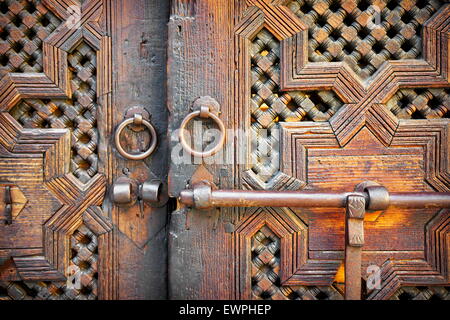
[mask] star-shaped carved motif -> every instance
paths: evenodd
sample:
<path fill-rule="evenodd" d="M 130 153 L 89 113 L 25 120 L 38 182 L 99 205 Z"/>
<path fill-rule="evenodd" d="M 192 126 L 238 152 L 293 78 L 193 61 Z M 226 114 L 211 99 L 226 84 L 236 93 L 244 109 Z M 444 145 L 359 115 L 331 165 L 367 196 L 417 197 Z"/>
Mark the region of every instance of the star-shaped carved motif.
<path fill-rule="evenodd" d="M 99 207 L 103 200 L 106 188 L 105 176 L 99 173 L 86 183 L 81 183 L 73 174 L 69 173 L 71 157 L 71 133 L 69 129 L 25 129 L 8 113 L 21 99 L 34 98 L 46 99 L 57 98 L 70 98 L 72 93 L 68 72 L 68 53 L 81 41 L 85 41 L 96 50 L 100 50 L 110 41 L 99 24 L 104 2 L 100 0 L 87 0 L 80 3 L 70 0 L 43 0 L 42 4 L 64 22 L 56 30 L 43 40 L 42 46 L 43 56 L 43 73 L 8 73 L 0 81 L 0 143 L 2 182 L 13 183 L 20 188 L 28 200 L 20 216 L 15 215 L 15 219 L 5 232 L 19 235 L 29 242 L 21 245 L 20 241 L 1 247 L 11 252 L 17 278 L 8 278 L 7 270 L 0 270 L 0 277 L 4 280 L 21 280 L 26 281 L 43 280 L 47 281 L 64 280 L 69 259 L 69 250 L 67 238 L 83 223 L 96 234 L 108 239 L 107 235 L 112 229 L 112 224 Z M 26 249 L 30 242 L 34 244 L 32 249 Z M 99 94 L 104 94 L 105 88 L 101 88 Z M 105 258 L 111 252 L 105 251 Z M 13 160 L 16 166 L 10 166 Z M 80 73 L 80 77 L 87 76 Z"/>
<path fill-rule="evenodd" d="M 320 181 L 335 181 L 329 187 L 341 192 L 343 187 L 339 176 L 326 178 L 325 173 L 331 174 L 341 162 L 340 173 L 346 189 L 353 175 L 360 179 L 355 184 L 361 182 L 360 175 L 364 172 L 378 176 L 376 171 L 384 167 L 397 169 L 386 171 L 383 177 L 386 181 L 404 178 L 398 168 L 406 168 L 410 184 L 402 184 L 402 189 L 414 186 L 414 190 L 447 192 L 450 188 L 449 161 L 449 123 L 447 119 L 419 120 L 399 120 L 385 105 L 402 88 L 443 88 L 449 86 L 449 66 L 447 56 L 449 41 L 450 4 L 445 4 L 423 27 L 423 59 L 391 60 L 385 61 L 373 75 L 363 80 L 347 62 L 310 62 L 308 55 L 308 28 L 286 5 L 286 0 L 248 0 L 246 13 L 236 28 L 236 33 L 243 38 L 240 44 L 245 52 L 248 44 L 262 28 L 266 28 L 281 42 L 280 81 L 280 91 L 333 90 L 345 104 L 327 123 L 281 123 L 282 132 L 281 169 L 271 182 L 262 187 L 250 174 L 243 173 L 247 187 L 254 188 L 264 187 L 273 189 L 308 188 L 320 189 Z M 440 285 L 448 283 L 448 262 L 436 253 L 448 251 L 448 210 L 443 210 L 432 217 L 433 210 L 416 214 L 422 220 L 414 222 L 426 230 L 424 237 L 426 243 L 422 251 L 422 257 L 407 256 L 397 259 L 383 253 L 378 256 L 386 262 L 382 267 L 383 286 L 381 290 L 371 293 L 370 299 L 387 298 L 403 285 L 415 285 L 419 282 Z M 316 258 L 320 256 L 320 243 L 336 243 L 328 239 L 317 239 L 314 229 L 325 226 L 316 224 L 320 219 L 314 213 L 306 229 L 309 234 L 308 246 Z M 338 257 L 330 252 L 322 254 L 312 270 L 322 270 L 327 263 Z M 358 161 L 357 157 L 366 157 L 359 162 L 370 167 L 364 168 L 352 167 L 353 172 L 343 173 L 348 161 Z M 319 279 L 307 276 L 298 280 L 297 284 L 316 283 Z M 324 1 L 317 1 L 315 10 L 325 10 L 329 4 Z M 376 224 L 381 212 L 366 216 L 370 222 Z M 406 221 L 403 212 L 391 218 Z M 370 247 L 373 234 L 368 233 L 366 243 Z M 326 169 L 328 162 L 333 162 L 335 167 Z M 389 245 L 390 238 L 384 238 L 385 245 Z M 303 273 L 302 265 L 295 273 Z M 405 1 L 400 5 L 407 6 L 409 2 Z M 298 250 L 295 242 L 292 251 Z M 244 78 L 249 71 L 243 70 Z M 336 222 L 329 220 L 328 226 Z M 241 67 L 248 68 L 248 62 Z M 245 218 L 241 225 L 248 223 Z M 318 212 L 321 217 L 326 213 Z M 273 231 L 279 226 L 272 226 Z M 287 236 L 280 235 L 281 240 Z"/>

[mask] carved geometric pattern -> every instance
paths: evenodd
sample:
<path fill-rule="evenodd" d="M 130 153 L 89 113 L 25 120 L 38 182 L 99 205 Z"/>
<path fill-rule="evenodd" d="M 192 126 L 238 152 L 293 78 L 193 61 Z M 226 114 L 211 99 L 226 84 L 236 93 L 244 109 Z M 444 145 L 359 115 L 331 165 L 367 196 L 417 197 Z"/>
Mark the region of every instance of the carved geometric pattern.
<path fill-rule="evenodd" d="M 4 202 L 1 209 L 3 211 L 3 215 L 0 215 L 0 224 L 6 224 L 14 221 L 19 215 L 27 204 L 28 200 L 19 187 L 15 185 L 6 185 L 0 184 L 0 194 L 6 195 L 7 189 L 8 186 L 11 199 L 11 213 L 10 217 L 4 216 Z"/>
<path fill-rule="evenodd" d="M 439 88 L 435 89 L 431 88 L 429 89 L 402 89 L 397 92 L 386 105 L 389 110 L 399 119 L 425 119 L 450 118 L 450 88 Z"/>
<path fill-rule="evenodd" d="M 71 170 L 82 182 L 86 182 L 98 172 L 98 160 L 97 151 L 98 135 L 96 119 L 97 110 L 96 97 L 96 52 L 86 43 L 82 41 L 68 56 L 68 64 L 70 71 L 70 82 L 73 93 L 71 99 L 54 99 L 50 100 L 32 99 L 24 99 L 10 110 L 11 115 L 25 128 L 69 128 L 72 133 L 72 147 Z"/>
<path fill-rule="evenodd" d="M 0 299 L 27 300 L 93 300 L 97 299 L 97 287 L 98 277 L 97 273 L 98 249 L 98 241 L 97 236 L 84 225 L 81 225 L 72 235 L 70 239 L 71 245 L 71 253 L 70 266 L 77 266 L 80 271 L 80 279 L 81 289 L 67 288 L 67 282 L 48 282 L 43 281 L 39 282 L 26 281 L 18 282 L 0 282 Z"/>
<path fill-rule="evenodd" d="M 368 299 L 388 299 L 397 292 L 401 292 L 401 288 L 422 285 L 433 285 L 448 286 L 450 282 L 449 264 L 448 257 L 450 250 L 449 233 L 450 235 L 450 210 L 442 208 L 426 226 L 425 231 L 426 233 L 425 260 L 398 260 L 388 259 L 381 267 L 381 289 L 375 290 L 369 293 Z"/>
<path fill-rule="evenodd" d="M 332 62 L 309 62 L 308 43 L 310 35 L 310 31 L 304 21 L 298 21 L 297 33 L 281 40 L 281 51 L 282 72 L 280 80 L 281 88 L 287 91 L 306 90 L 325 88 L 331 88 L 346 103 L 330 120 L 333 130 L 336 134 L 340 145 L 345 146 L 364 126 L 368 127 L 379 140 L 388 146 L 395 131 L 397 118 L 390 112 L 386 111 L 385 105 L 399 89 L 412 88 L 443 88 L 449 86 L 449 64 L 445 54 L 448 50 L 448 20 L 450 16 L 450 5 L 440 2 L 391 1 L 386 4 L 396 10 L 392 17 L 387 16 L 384 9 L 381 16 L 389 20 L 393 17 L 396 22 L 411 16 L 405 12 L 409 10 L 420 12 L 418 17 L 422 26 L 422 46 L 420 59 L 388 60 L 381 64 L 375 73 L 370 77 L 364 80 L 352 69 L 351 64 L 346 61 Z M 314 6 L 314 10 L 324 9 L 328 6 L 325 1 L 318 1 Z M 406 33 L 416 33 L 411 27 L 405 27 L 399 31 L 404 38 Z M 357 6 L 356 2 L 346 1 L 345 6 Z M 275 5 L 270 8 L 277 11 L 285 7 Z M 356 30 L 354 25 L 345 34 L 350 34 Z M 390 43 L 394 43 L 401 38 L 398 34 Z M 368 15 L 360 15 L 357 19 L 367 19 Z M 428 3 L 432 3 L 434 9 L 429 8 Z M 411 25 L 419 26 L 417 22 Z M 435 14 L 429 15 L 432 10 Z M 427 15 L 429 20 L 424 20 Z"/>
<path fill-rule="evenodd" d="M 40 0 L 3 0 L 0 4 L 0 79 L 8 72 L 22 73 L 31 72 L 43 72 L 43 52 L 42 48 L 43 40 L 49 36 L 61 23 L 61 20 L 45 7 Z"/>
<path fill-rule="evenodd" d="M 394 294 L 389 300 L 450 300 L 450 287 L 440 286 L 434 286 L 432 287 L 403 287 L 396 292 Z"/>
<path fill-rule="evenodd" d="M 392 148 L 421 147 L 423 151 L 424 161 L 426 163 L 424 177 L 430 186 L 432 186 L 436 191 L 447 192 L 450 188 L 450 178 L 448 154 L 449 154 L 449 146 L 447 142 L 449 137 L 450 123 L 445 119 L 435 120 L 431 123 L 427 120 L 400 120 L 397 130 L 389 147 Z M 307 183 L 308 171 L 308 162 L 307 155 L 309 149 L 339 149 L 339 145 L 335 134 L 329 124 L 325 123 L 319 125 L 308 123 L 281 123 L 282 131 L 282 141 L 285 146 L 282 161 L 283 165 L 282 170 L 285 174 L 289 175 Z"/>
<path fill-rule="evenodd" d="M 33 159 L 34 163 L 41 163 L 34 178 L 31 193 L 45 192 L 46 200 L 58 204 L 47 210 L 30 209 L 30 215 L 42 215 L 43 234 L 39 235 L 35 226 L 36 244 L 33 255 L 21 253 L 28 248 L 15 248 L 13 243 L 5 247 L 16 249 L 15 253 L 10 256 L 15 272 L 10 281 L 64 281 L 70 261 L 70 236 L 83 224 L 93 233 L 98 241 L 98 280 L 91 271 L 85 273 L 86 286 L 91 285 L 91 294 L 98 295 L 100 299 L 115 299 L 118 295 L 113 245 L 115 239 L 113 226 L 100 207 L 103 202 L 106 189 L 106 180 L 104 175 L 97 172 L 97 125 L 96 120 L 97 106 L 108 111 L 110 106 L 111 80 L 111 38 L 105 34 L 110 17 L 109 2 L 101 0 L 43 0 L 38 2 L 64 22 L 50 34 L 42 35 L 42 72 L 6 73 L 0 80 L 0 150 L 3 162 L 8 164 L 16 159 Z M 10 180 L 23 179 L 21 170 L 6 171 Z M 71 6 L 79 6 L 80 12 L 74 25 L 71 21 L 74 17 Z M 86 255 L 86 251 L 80 247 L 79 257 Z M 21 13 L 25 17 L 23 21 L 27 26 L 26 13 Z M 26 226 L 23 221 L 18 221 L 17 225 Z"/>
<path fill-rule="evenodd" d="M 239 287 L 237 291 L 237 298 L 241 299 L 264 298 L 272 297 L 272 299 L 303 298 L 311 298 L 307 292 L 321 296 L 316 290 L 326 292 L 330 297 L 335 290 L 329 287 L 333 285 L 338 269 L 341 263 L 339 260 L 321 260 L 310 258 L 308 251 L 308 227 L 297 214 L 288 208 L 255 208 L 246 210 L 246 217 L 240 221 L 235 230 L 236 266 L 239 277 Z M 252 278 L 243 270 L 252 270 Z M 252 257 L 250 262 L 247 257 Z"/>
<path fill-rule="evenodd" d="M 244 187 L 289 189 L 292 183 L 308 188 L 309 153 L 328 155 L 330 163 L 348 146 L 349 153 L 358 146 L 360 137 L 378 149 L 406 155 L 415 152 L 423 159 L 419 186 L 425 189 L 446 192 L 450 189 L 449 154 L 448 90 L 450 66 L 447 58 L 450 10 L 449 1 L 409 1 L 399 0 L 381 1 L 381 26 L 372 28 L 368 23 L 371 0 L 356 1 L 320 0 L 311 1 L 265 0 L 247 0 L 248 8 L 235 30 L 239 37 L 239 66 L 243 68 L 242 87 L 249 89 L 258 79 L 257 92 L 252 86 L 252 95 L 241 94 L 251 101 L 245 108 L 254 115 L 253 95 L 266 94 L 275 87 L 278 91 L 274 94 L 332 90 L 344 104 L 328 119 L 329 123 L 319 122 L 304 122 L 297 116 L 296 124 L 285 120 L 278 114 L 272 118 L 263 113 L 273 107 L 265 102 L 252 121 L 251 126 L 262 127 L 261 122 L 270 128 L 271 142 L 262 145 L 261 150 L 269 150 L 281 143 L 284 152 L 277 150 L 276 159 L 280 160 L 282 173 L 277 173 L 278 167 L 270 162 L 271 151 L 265 153 L 265 165 L 275 169 L 272 180 L 268 176 L 272 170 L 259 170 L 266 175 L 262 180 L 251 169 L 243 173 Z M 382 289 L 369 294 L 368 299 L 388 299 L 403 287 L 432 286 L 448 286 L 448 221 L 448 211 L 442 212 L 426 226 L 424 249 L 420 250 L 426 259 L 409 256 L 406 251 L 404 258 L 386 260 L 382 268 Z M 249 242 L 244 241 L 249 233 L 255 234 L 265 223 L 280 239 L 282 251 L 284 242 L 292 243 L 290 230 L 285 225 L 278 225 L 265 214 L 258 222 L 259 229 L 255 228 L 256 223 L 244 219 L 236 246 L 243 265 L 236 271 L 241 280 L 240 296 L 245 297 L 252 292 L 245 278 L 250 276 L 245 261 L 252 254 L 248 252 Z M 262 30 L 266 30 L 280 43 L 279 56 L 279 78 L 273 81 L 275 53 L 272 39 L 256 56 L 258 65 L 265 73 L 247 72 L 256 62 L 249 64 L 241 61 L 251 55 L 253 42 Z M 294 275 L 304 274 L 298 281 L 316 285 L 320 277 L 314 279 L 301 264 L 296 264 Z M 340 259 L 327 251 L 322 254 L 312 252 L 321 268 L 328 260 L 319 259 Z M 286 260 L 282 254 L 279 268 L 283 270 L 298 262 L 296 255 Z M 284 135 L 277 142 L 275 125 L 278 121 Z M 292 286 L 285 278 L 286 271 L 279 272 L 282 284 Z M 329 268 L 330 273 L 335 277 L 337 269 Z M 290 109 L 285 113 L 288 119 L 293 114 Z M 328 275 L 328 285 L 332 284 L 334 278 Z M 258 159 L 252 153 L 252 165 Z M 306 248 L 303 257 L 308 255 L 308 243 Z M 246 105 L 244 100 L 239 100 L 240 105 Z M 334 186 L 339 189 L 339 178 Z M 414 89 L 414 94 L 405 90 Z M 242 227 L 248 223 L 253 227 Z"/>
<path fill-rule="evenodd" d="M 261 189 L 265 187 L 273 189 L 284 177 L 279 177 L 279 154 L 277 129 L 273 126 L 279 122 L 308 121 L 328 121 L 343 104 L 337 96 L 331 91 L 292 92 L 288 93 L 282 92 L 279 87 L 280 69 L 280 42 L 266 29 L 262 29 L 253 40 L 250 47 L 251 57 L 252 92 L 251 97 L 251 108 L 253 141 L 254 147 L 251 154 L 253 164 L 252 170 L 245 173 L 244 179 L 251 188 Z M 302 185 L 294 182 L 290 188 L 297 189 Z"/>
<path fill-rule="evenodd" d="M 252 117 L 255 121 L 251 124 L 255 128 L 272 128 L 275 123 L 281 121 L 289 122 L 298 121 L 328 121 L 343 104 L 334 93 L 329 91 L 297 92 L 284 93 L 279 89 L 280 66 L 280 42 L 266 29 L 262 29 L 256 36 L 251 44 L 252 76 Z"/>
<path fill-rule="evenodd" d="M 279 275 L 280 269 L 280 239 L 270 228 L 264 226 L 251 238 L 252 256 L 252 294 L 254 299 L 261 300 L 343 300 L 342 294 L 333 286 L 296 286 L 294 287 L 281 285 L 281 280 Z"/>
<path fill-rule="evenodd" d="M 419 59 L 422 53 L 422 32 L 423 24 L 442 6 L 442 2 L 435 0 L 427 1 L 391 0 L 387 1 L 371 0 L 352 1 L 338 0 L 327 1 L 309 0 L 292 0 L 287 5 L 308 27 L 308 57 L 311 62 L 334 62 L 345 61 L 361 78 L 366 79 L 375 73 L 385 61 L 390 60 Z"/>
<path fill-rule="evenodd" d="M 404 256 L 403 260 L 387 260 L 382 267 L 382 291 L 369 295 L 369 299 L 386 299 L 402 286 L 413 286 L 421 284 L 447 284 L 448 268 L 446 258 L 448 250 L 448 246 L 446 238 L 448 233 L 448 210 L 443 210 L 427 224 L 426 229 L 424 253 L 426 260 Z M 384 154 L 398 149 L 397 157 L 401 157 L 402 152 L 412 151 L 412 148 L 417 148 L 424 164 L 423 178 L 427 183 L 426 188 L 433 187 L 436 191 L 447 192 L 450 188 L 449 162 L 448 161 L 449 147 L 448 143 L 450 124 L 445 118 L 438 120 L 401 120 L 397 130 L 388 149 L 378 142 L 381 151 L 374 151 L 378 148 L 372 145 L 372 157 L 380 152 Z M 326 169 L 330 163 L 326 162 L 335 160 L 339 164 L 339 153 L 344 149 L 339 146 L 336 137 L 329 124 L 324 123 L 320 125 L 308 123 L 283 123 L 282 140 L 285 145 L 282 162 L 285 173 L 308 183 L 315 183 L 308 180 L 309 177 L 314 181 L 323 181 L 323 177 L 318 180 L 316 176 L 309 174 L 310 170 L 320 172 L 316 163 L 322 163 Z M 349 177 L 343 177 L 338 184 L 330 183 L 326 184 L 328 189 L 339 187 L 339 183 L 345 183 Z M 422 181 L 411 180 L 408 184 L 415 185 L 416 189 L 424 186 Z M 389 183 L 389 179 L 396 179 L 397 174 L 394 169 L 390 178 L 384 182 Z M 363 136 L 368 132 L 365 128 L 356 139 Z M 319 157 L 315 161 L 307 158 L 308 153 L 312 157 Z M 350 149 L 355 148 L 351 142 L 346 146 Z M 364 174 L 368 175 L 374 174 L 369 171 Z M 403 179 L 407 174 L 403 170 Z M 328 151 L 318 151 L 323 149 L 328 149 Z M 357 149 L 360 155 L 362 149 Z M 323 153 L 323 159 L 318 155 Z M 334 165 L 333 170 L 339 170 Z M 366 157 L 365 162 L 370 163 Z M 407 157 L 412 158 L 412 154 Z"/>

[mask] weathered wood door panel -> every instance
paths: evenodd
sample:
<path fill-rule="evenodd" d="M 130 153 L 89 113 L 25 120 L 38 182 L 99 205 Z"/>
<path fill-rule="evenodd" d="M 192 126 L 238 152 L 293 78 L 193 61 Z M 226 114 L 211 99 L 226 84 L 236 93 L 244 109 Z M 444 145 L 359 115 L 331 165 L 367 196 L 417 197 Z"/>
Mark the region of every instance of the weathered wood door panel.
<path fill-rule="evenodd" d="M 171 165 L 169 177 L 171 196 L 179 196 L 182 189 L 191 188 L 199 181 L 208 180 L 220 189 L 274 190 L 300 190 L 324 192 L 350 192 L 362 181 L 374 181 L 384 186 L 391 192 L 449 192 L 449 120 L 450 114 L 448 48 L 450 7 L 447 1 L 354 1 L 310 0 L 173 1 L 169 33 L 169 131 L 176 135 L 183 119 L 195 106 L 197 97 L 209 96 L 217 100 L 228 137 L 222 152 L 213 157 L 191 159 Z M 181 206 L 172 215 L 169 239 L 169 295 L 173 298 L 254 299 L 342 299 L 344 290 L 344 209 L 246 208 L 220 208 L 208 211 Z M 362 282 L 369 281 L 368 267 L 378 267 L 382 287 L 362 290 L 363 299 L 444 299 L 449 297 L 448 249 L 449 209 L 391 209 L 367 213 L 364 225 L 365 238 L 361 264 Z M 180 151 L 177 139 L 173 138 L 172 150 Z"/>
<path fill-rule="evenodd" d="M 8 299 L 125 299 L 166 298 L 166 266 L 165 262 L 166 246 L 165 226 L 167 213 L 165 207 L 155 209 L 145 204 L 140 215 L 139 203 L 120 208 L 112 202 L 111 189 L 118 177 L 126 175 L 140 184 L 153 177 L 165 179 L 167 163 L 165 158 L 167 153 L 164 136 L 166 128 L 165 95 L 165 75 L 168 5 L 165 1 L 85 0 L 5 0 L 0 2 L 0 197 L 2 202 L 0 217 L 0 297 Z M 152 121 L 159 135 L 158 156 L 142 161 L 130 161 L 120 156 L 114 145 L 115 128 L 125 117 L 126 109 L 139 105 L 153 115 Z M 132 152 L 145 148 L 145 134 L 127 130 L 122 139 Z M 81 283 L 76 287 L 69 287 L 66 278 L 75 271 Z"/>
<path fill-rule="evenodd" d="M 334 192 L 352 192 L 357 184 L 369 180 L 381 184 L 391 192 L 449 192 L 449 99 L 448 58 L 450 9 L 448 1 L 394 0 L 379 1 L 359 0 L 157 0 L 0 0 L 0 299 L 140 299 L 147 298 L 224 299 L 343 299 L 346 232 L 344 209 L 264 207 L 205 210 L 191 209 L 180 197 L 176 210 L 143 201 L 143 183 L 157 181 L 167 182 L 170 196 L 177 199 L 183 189 L 192 188 L 200 181 L 209 181 L 219 189 Z M 368 268 L 379 268 L 381 287 L 363 290 L 362 297 L 369 299 L 444 299 L 449 297 L 449 209 L 391 209 L 367 212 L 364 221 L 364 242 L 361 265 L 362 283 L 370 282 Z M 227 137 L 222 151 L 211 157 L 193 158 L 180 149 L 178 130 L 188 113 L 197 110 L 200 118 L 218 116 L 219 121 L 206 123 L 210 130 L 223 120 Z M 128 160 L 114 144 L 118 126 L 136 112 L 140 113 L 118 139 L 130 153 L 141 153 L 155 138 L 139 128 L 140 120 L 149 120 L 156 130 L 157 150 L 145 160 Z M 132 202 L 118 205 L 116 189 L 127 180 Z M 79 288 L 70 286 L 74 270 L 81 282 Z"/>

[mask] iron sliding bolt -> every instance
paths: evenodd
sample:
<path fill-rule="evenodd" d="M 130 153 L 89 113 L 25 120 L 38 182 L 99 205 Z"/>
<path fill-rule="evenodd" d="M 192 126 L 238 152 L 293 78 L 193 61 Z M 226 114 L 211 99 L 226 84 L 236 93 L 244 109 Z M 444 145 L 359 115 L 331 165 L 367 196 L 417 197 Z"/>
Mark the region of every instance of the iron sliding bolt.
<path fill-rule="evenodd" d="M 349 195 L 357 195 L 365 198 L 366 210 L 384 210 L 389 207 L 408 208 L 450 208 L 450 193 L 438 192 L 389 193 L 386 188 L 373 182 L 367 182 L 360 184 L 358 188 L 353 192 L 325 192 L 303 191 L 278 191 L 232 190 L 214 190 L 212 185 L 208 182 L 202 182 L 189 189 L 183 190 L 180 194 L 180 202 L 186 206 L 201 209 L 207 209 L 217 207 L 301 207 L 305 208 L 312 207 L 346 208 Z"/>

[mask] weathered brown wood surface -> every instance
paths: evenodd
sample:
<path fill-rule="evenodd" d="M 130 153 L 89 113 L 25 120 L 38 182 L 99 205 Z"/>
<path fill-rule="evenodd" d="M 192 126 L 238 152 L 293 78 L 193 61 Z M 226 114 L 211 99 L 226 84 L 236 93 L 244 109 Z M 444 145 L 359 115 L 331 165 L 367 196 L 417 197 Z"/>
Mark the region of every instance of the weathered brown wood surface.
<path fill-rule="evenodd" d="M 173 1 L 169 37 L 169 109 L 171 113 L 169 131 L 177 128 L 198 96 L 212 96 L 221 104 L 221 118 L 229 129 L 241 129 L 265 136 L 257 140 L 249 134 L 231 138 L 223 152 L 234 153 L 231 163 L 216 165 L 198 162 L 194 165 L 171 165 L 169 187 L 173 197 L 199 180 L 209 180 L 222 189 L 307 190 L 349 192 L 359 183 L 370 180 L 380 183 L 393 192 L 448 191 L 450 186 L 449 173 L 449 102 L 448 28 L 450 8 L 446 1 L 331 1 L 309 0 L 187 1 Z M 204 212 L 181 207 L 172 216 L 169 238 L 169 261 L 170 296 L 176 298 L 311 299 L 342 299 L 344 290 L 344 210 L 255 208 L 251 209 L 221 209 Z M 422 209 L 391 209 L 366 213 L 362 257 L 363 299 L 443 299 L 448 297 L 448 240 L 448 210 Z M 380 267 L 382 287 L 376 290 L 366 290 L 367 268 L 370 264 Z"/>
<path fill-rule="evenodd" d="M 224 118 L 233 107 L 233 62 L 234 50 L 232 45 L 233 33 L 233 24 L 229 22 L 235 16 L 234 7 L 230 1 L 220 0 L 215 2 L 205 1 L 172 1 L 169 27 L 168 62 L 168 78 L 169 137 L 178 128 L 195 100 L 202 96 L 210 96 L 218 101 L 226 127 L 231 128 L 234 122 L 231 118 Z M 224 231 L 224 222 L 217 223 L 217 219 L 229 219 L 223 216 L 219 218 L 216 212 L 186 212 L 178 209 L 171 216 L 169 239 L 169 247 L 171 251 L 169 258 L 169 297 L 176 299 L 209 299 L 232 298 L 234 294 L 233 283 L 233 271 L 229 264 L 233 259 L 229 244 L 232 236 Z M 216 166 L 181 165 L 172 167 L 169 176 L 169 193 L 175 197 L 186 185 L 195 171 L 198 178 L 214 175 L 217 182 L 222 181 L 223 185 L 230 183 L 233 175 L 231 166 L 222 170 Z M 177 141 L 172 141 L 172 146 L 176 145 Z M 205 269 L 205 263 L 211 264 Z"/>
<path fill-rule="evenodd" d="M 114 181 L 125 173 L 139 183 L 155 177 L 165 180 L 167 172 L 167 147 L 165 134 L 167 123 L 165 77 L 168 5 L 165 1 L 77 0 L 45 0 L 19 1 L 5 0 L 0 3 L 0 60 L 0 187 L 2 194 L 0 236 L 0 298 L 14 299 L 162 299 L 167 297 L 166 230 L 166 207 L 154 208 L 144 205 L 142 218 L 138 204 L 120 208 L 112 203 L 110 191 Z M 158 133 L 158 156 L 140 162 L 123 159 L 115 149 L 113 136 L 117 125 L 124 120 L 125 110 L 136 105 L 145 108 L 152 116 L 152 121 Z M 122 138 L 132 153 L 144 148 L 148 138 L 145 133 L 137 134 L 127 129 Z M 81 290 L 68 288 L 65 281 L 71 266 L 77 266 L 82 272 Z M 5 199 L 6 187 L 11 188 L 12 216 L 8 216 Z"/>
<path fill-rule="evenodd" d="M 357 184 L 371 179 L 394 192 L 450 191 L 449 156 L 449 41 L 450 5 L 447 0 L 349 0 L 82 0 L 5 0 L 0 2 L 0 299 L 344 299 L 345 258 L 345 210 L 277 208 L 222 208 L 206 211 L 188 209 L 175 201 L 181 190 L 205 179 L 224 189 L 352 191 Z M 361 260 L 362 297 L 366 299 L 448 299 L 450 278 L 448 257 L 450 217 L 448 209 L 391 209 L 364 214 L 364 248 L 346 251 Z M 179 146 L 176 132 L 185 116 L 199 106 L 197 98 L 209 96 L 220 105 L 215 111 L 230 132 L 223 151 L 214 157 L 225 159 L 225 163 L 210 163 L 207 159 L 194 159 L 194 164 L 172 163 L 171 155 Z M 119 155 L 114 145 L 114 133 L 130 107 L 145 107 L 157 132 L 158 146 L 154 155 L 143 161 L 130 161 Z M 167 183 L 171 200 L 168 206 L 158 208 L 147 204 L 115 205 L 112 200 L 112 189 L 117 180 L 126 177 L 133 181 L 133 193 L 138 185 L 155 178 Z M 126 129 L 120 139 L 129 152 L 141 152 L 151 142 L 147 132 Z M 67 288 L 65 280 L 72 266 L 80 267 L 83 277 L 81 290 Z M 367 266 L 380 267 L 381 289 L 366 289 Z M 350 221 L 347 226 L 361 229 L 362 221 Z"/>
<path fill-rule="evenodd" d="M 116 151 L 109 151 L 116 156 L 112 160 L 110 176 L 115 178 L 123 176 L 123 169 L 130 171 L 129 176 L 140 184 L 154 177 L 166 181 L 168 158 L 166 130 L 167 126 L 165 73 L 166 65 L 166 49 L 168 10 L 168 4 L 163 1 L 146 1 L 115 1 L 116 9 L 113 43 L 113 74 L 114 83 L 113 87 L 114 97 L 112 115 L 115 126 L 125 119 L 123 115 L 128 108 L 135 106 L 143 106 L 151 115 L 151 120 L 158 134 L 158 147 L 155 153 L 144 161 L 129 161 L 118 156 Z M 139 204 L 135 204 L 131 207 L 120 208 L 112 206 L 113 219 L 119 230 L 119 235 L 117 252 L 120 299 L 166 299 L 167 268 L 166 257 L 167 248 L 166 235 L 166 225 L 167 211 L 165 207 L 159 208 L 144 207 L 144 218 L 140 218 Z M 143 132 L 137 133 L 128 130 L 123 143 L 130 151 L 139 152 L 145 149 L 147 141 Z"/>

